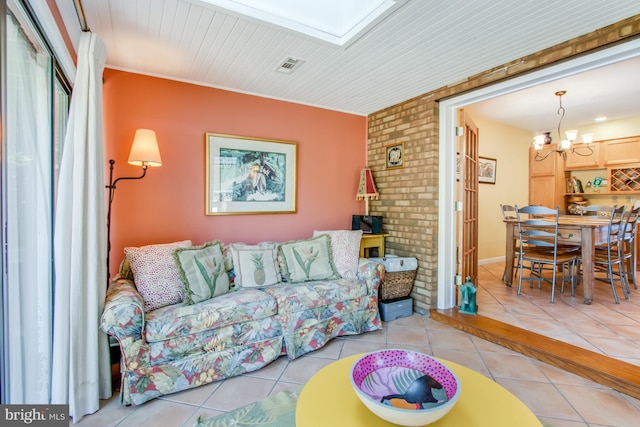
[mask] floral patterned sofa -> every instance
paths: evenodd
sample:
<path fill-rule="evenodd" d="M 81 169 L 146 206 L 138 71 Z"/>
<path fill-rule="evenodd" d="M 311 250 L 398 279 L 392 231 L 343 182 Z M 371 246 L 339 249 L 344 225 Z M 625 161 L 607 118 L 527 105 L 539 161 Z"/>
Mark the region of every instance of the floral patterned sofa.
<path fill-rule="evenodd" d="M 314 233 L 314 239 L 280 244 L 240 245 L 232 255 L 234 245 L 211 244 L 195 247 L 182 241 L 180 250 L 170 245 L 158 245 L 166 253 L 170 250 L 176 263 L 180 264 L 179 257 L 202 256 L 194 271 L 180 276 L 184 286 L 178 302 L 157 307 L 147 289 L 136 282 L 143 277 L 142 267 L 158 262 L 158 253 L 144 260 L 137 272 L 134 266 L 135 256 L 129 253 L 108 289 L 100 326 L 104 331 L 118 340 L 121 352 L 121 403 L 126 404 L 139 404 L 162 395 L 176 392 L 259 369 L 285 354 L 291 359 L 320 348 L 334 337 L 358 334 L 382 328 L 378 308 L 378 288 L 385 270 L 381 264 L 358 257 L 360 236 L 356 232 L 328 231 Z M 208 274 L 202 274 L 204 294 L 198 296 L 198 284 L 194 278 L 204 268 L 210 268 Z M 315 267 L 324 256 L 334 273 L 327 275 Z M 229 277 L 230 285 L 224 291 L 214 290 L 216 279 L 225 282 Z M 221 253 L 222 258 L 211 257 L 212 252 Z M 268 276 L 274 277 L 269 284 Z"/>

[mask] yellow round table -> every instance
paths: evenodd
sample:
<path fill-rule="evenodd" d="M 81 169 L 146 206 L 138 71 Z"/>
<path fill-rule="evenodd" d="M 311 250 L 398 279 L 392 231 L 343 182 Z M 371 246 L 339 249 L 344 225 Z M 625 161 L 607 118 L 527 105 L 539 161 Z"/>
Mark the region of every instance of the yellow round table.
<path fill-rule="evenodd" d="M 391 426 L 395 425 L 379 418 L 363 405 L 353 390 L 349 378 L 351 366 L 361 355 L 355 355 L 337 361 L 323 368 L 308 381 L 300 394 L 296 409 L 296 427 L 318 427 L 337 426 L 360 427 Z M 454 371 L 461 383 L 461 393 L 457 402 L 448 414 L 436 422 L 429 425 L 435 427 L 485 427 L 542 427 L 541 423 L 528 407 L 505 388 L 479 373 L 453 362 L 442 360 L 448 367 Z"/>

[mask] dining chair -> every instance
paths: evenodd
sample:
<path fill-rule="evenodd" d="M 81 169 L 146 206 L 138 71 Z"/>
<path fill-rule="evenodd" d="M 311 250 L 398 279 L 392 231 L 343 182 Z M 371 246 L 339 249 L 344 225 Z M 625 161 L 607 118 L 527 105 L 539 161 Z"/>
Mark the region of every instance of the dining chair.
<path fill-rule="evenodd" d="M 634 289 L 638 289 L 637 284 L 637 245 L 637 240 L 636 240 L 638 224 L 640 223 L 640 204 L 638 204 L 625 214 L 625 221 L 622 248 L 623 266 L 625 270 L 627 281 L 633 284 Z"/>
<path fill-rule="evenodd" d="M 566 264 L 573 296 L 575 281 L 576 262 L 580 253 L 576 251 L 566 251 L 559 248 L 558 241 L 558 228 L 559 208 L 552 209 L 544 206 L 526 206 L 519 209 L 516 204 L 516 217 L 518 226 L 519 246 L 519 278 L 517 295 L 521 294 L 522 280 L 528 280 L 533 287 L 533 281 L 537 281 L 540 289 L 542 281 L 549 281 L 551 285 L 551 303 L 554 303 L 556 278 L 560 266 L 561 273 L 562 291 L 566 280 L 564 266 Z M 528 278 L 523 277 L 525 261 L 530 264 L 530 273 Z M 544 271 L 551 272 L 551 279 L 543 277 Z"/>
<path fill-rule="evenodd" d="M 606 244 L 597 246 L 594 255 L 594 263 L 597 269 L 606 271 L 606 278 L 596 277 L 597 280 L 604 281 L 609 281 L 616 304 L 620 304 L 615 287 L 615 276 L 619 278 L 622 289 L 626 300 L 628 299 L 630 291 L 625 269 L 623 265 L 624 261 L 622 248 L 624 244 L 625 228 L 625 217 L 626 205 L 619 206 L 615 205 L 610 208 L 607 238 Z"/>
<path fill-rule="evenodd" d="M 503 218 L 503 220 L 516 220 L 516 209 L 514 205 L 500 204 L 500 207 Z M 519 261 L 518 240 L 514 239 L 512 243 L 514 246 L 514 259 Z M 506 268 L 506 264 L 504 272 L 503 270 L 502 281 L 505 282 L 506 280 L 507 273 Z M 518 262 L 514 262 L 513 267 L 517 274 L 518 269 L 519 265 Z"/>

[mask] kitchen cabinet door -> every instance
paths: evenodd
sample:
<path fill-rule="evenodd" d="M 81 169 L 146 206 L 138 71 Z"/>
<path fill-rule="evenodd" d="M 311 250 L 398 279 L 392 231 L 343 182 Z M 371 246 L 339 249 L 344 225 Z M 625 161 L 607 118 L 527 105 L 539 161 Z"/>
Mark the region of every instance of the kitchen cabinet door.
<path fill-rule="evenodd" d="M 603 167 L 614 166 L 626 164 L 635 164 L 640 163 L 640 137 L 633 137 L 631 138 L 627 138 L 605 141 L 601 146 L 603 163 Z"/>
<path fill-rule="evenodd" d="M 564 167 L 565 170 L 590 169 L 594 169 L 602 167 L 600 163 L 600 152 L 601 144 L 596 143 L 588 144 L 588 149 L 586 144 L 574 144 L 575 148 L 575 153 L 567 152 L 567 156 Z M 590 155 L 589 147 L 594 152 Z"/>
<path fill-rule="evenodd" d="M 554 208 L 559 204 L 557 198 L 556 178 L 555 175 L 550 175 L 546 176 L 530 177 L 529 184 L 529 205 L 542 205 L 550 208 Z M 563 210 L 564 206 L 559 206 Z"/>

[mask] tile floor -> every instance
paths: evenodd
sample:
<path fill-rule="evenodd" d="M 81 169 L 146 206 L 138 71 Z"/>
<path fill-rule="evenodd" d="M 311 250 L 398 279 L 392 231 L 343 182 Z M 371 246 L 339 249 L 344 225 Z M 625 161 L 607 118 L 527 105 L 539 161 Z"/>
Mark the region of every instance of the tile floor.
<path fill-rule="evenodd" d="M 619 282 L 615 284 L 620 303 L 616 305 L 609 282 L 596 281 L 594 287 L 594 296 L 592 305 L 584 305 L 581 285 L 577 286 L 575 297 L 571 296 L 570 289 L 566 288 L 564 293 L 559 293 L 560 285 L 556 284 L 555 302 L 551 305 L 550 298 L 551 286 L 544 282 L 540 290 L 535 283 L 533 288 L 529 288 L 529 283 L 523 281 L 521 295 L 517 296 L 517 279 L 511 287 L 506 287 L 501 280 L 504 267 L 504 263 L 494 263 L 479 266 L 479 289 L 477 299 L 482 315 L 560 340 L 574 345 L 640 366 L 640 290 L 631 288 L 631 295 L 627 301 L 624 297 Z M 597 273 L 598 278 L 604 275 Z"/>
<path fill-rule="evenodd" d="M 414 312 L 413 316 L 385 323 L 382 330 L 357 336 L 335 339 L 322 349 L 292 361 L 282 357 L 259 371 L 160 398 L 136 407 L 122 407 L 116 396 L 102 402 L 100 411 L 83 418 L 77 425 L 95 427 L 118 426 L 192 426 L 198 416 L 208 418 L 261 399 L 292 386 L 305 383 L 314 373 L 335 360 L 355 354 L 386 348 L 408 348 L 453 361 L 475 370 L 499 383 L 517 396 L 539 417 L 554 427 L 632 427 L 640 424 L 640 401 L 590 381 L 437 322 Z M 580 293 L 576 298 L 558 294 L 555 304 L 549 304 L 549 289 L 526 288 L 518 298 L 515 288 L 507 288 L 501 283 L 502 263 L 480 266 L 478 302 L 481 314 L 507 321 L 541 333 L 557 334 L 572 343 L 640 364 L 640 325 L 633 325 L 640 320 L 640 293 L 636 291 L 629 301 L 622 301 L 616 308 L 609 287 L 600 283 L 595 294 L 595 302 L 589 307 L 581 303 Z"/>

